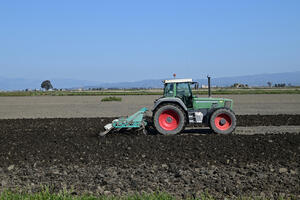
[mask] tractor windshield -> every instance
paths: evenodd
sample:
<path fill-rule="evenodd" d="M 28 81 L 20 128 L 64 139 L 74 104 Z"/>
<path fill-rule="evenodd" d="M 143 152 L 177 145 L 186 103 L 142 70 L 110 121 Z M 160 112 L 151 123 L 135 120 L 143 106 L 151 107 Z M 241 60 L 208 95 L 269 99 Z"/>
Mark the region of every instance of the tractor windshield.
<path fill-rule="evenodd" d="M 173 97 L 174 95 L 174 87 L 173 83 L 167 83 L 169 84 L 165 84 L 164 92 L 164 96 L 167 97 Z"/>

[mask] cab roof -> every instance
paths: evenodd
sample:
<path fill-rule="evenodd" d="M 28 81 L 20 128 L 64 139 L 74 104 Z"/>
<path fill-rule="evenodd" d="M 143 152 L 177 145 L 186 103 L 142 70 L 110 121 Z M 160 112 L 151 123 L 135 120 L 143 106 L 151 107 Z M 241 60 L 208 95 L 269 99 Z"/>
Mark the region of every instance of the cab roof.
<path fill-rule="evenodd" d="M 168 80 L 166 80 L 162 81 L 166 84 L 167 83 L 181 83 L 186 82 L 193 83 L 193 80 L 191 79 L 172 79 Z"/>

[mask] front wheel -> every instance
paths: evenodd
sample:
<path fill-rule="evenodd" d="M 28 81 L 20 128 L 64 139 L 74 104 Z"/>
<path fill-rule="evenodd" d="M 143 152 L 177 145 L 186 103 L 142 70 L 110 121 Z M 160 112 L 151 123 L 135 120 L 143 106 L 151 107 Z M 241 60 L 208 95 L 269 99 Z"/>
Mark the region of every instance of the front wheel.
<path fill-rule="evenodd" d="M 213 112 L 210 118 L 210 126 L 212 130 L 216 133 L 221 134 L 229 134 L 233 132 L 235 130 L 236 126 L 236 117 L 234 113 L 230 109 L 222 108 L 221 109 L 217 109 L 217 110 Z"/>
<path fill-rule="evenodd" d="M 158 109 L 157 108 L 153 114 L 153 118 L 155 129 L 160 133 L 164 135 L 173 135 L 178 133 L 182 131 L 185 127 L 186 121 L 185 112 L 178 106 L 174 104 L 163 104 Z"/>

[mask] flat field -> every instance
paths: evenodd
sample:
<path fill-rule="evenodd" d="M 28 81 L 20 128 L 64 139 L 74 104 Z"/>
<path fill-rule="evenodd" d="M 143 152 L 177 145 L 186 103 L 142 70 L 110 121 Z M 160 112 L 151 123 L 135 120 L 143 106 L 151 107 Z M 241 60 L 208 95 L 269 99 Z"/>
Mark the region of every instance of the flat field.
<path fill-rule="evenodd" d="M 121 102 L 101 102 L 101 99 L 108 96 L 37 96 L 15 97 L 0 97 L 0 119 L 26 118 L 55 118 L 92 117 L 116 117 L 130 115 L 143 107 L 152 108 L 154 100 L 161 96 L 156 95 L 139 95 L 135 96 L 118 96 L 123 98 Z M 300 114 L 300 94 L 251 94 L 246 95 L 217 95 L 220 97 L 232 98 L 234 101 L 234 110 L 238 115 L 249 114 Z M 150 111 L 147 115 L 151 115 Z"/>
<path fill-rule="evenodd" d="M 237 114 L 237 127 L 233 135 L 216 135 L 205 127 L 187 127 L 183 133 L 170 137 L 158 135 L 152 125 L 151 119 L 147 116 L 148 124 L 148 135 L 144 135 L 139 131 L 133 129 L 110 133 L 104 137 L 98 137 L 97 133 L 104 130 L 103 126 L 112 121 L 113 117 L 131 114 L 143 107 L 151 108 L 155 99 L 159 97 L 154 95 L 128 96 L 122 96 L 122 102 L 101 102 L 101 99 L 108 96 L 50 96 L 16 97 L 0 97 L 0 192 L 6 189 L 15 190 L 19 192 L 39 192 L 43 186 L 49 187 L 51 191 L 56 193 L 65 189 L 72 190 L 72 195 L 78 195 L 86 193 L 97 195 L 112 195 L 121 196 L 141 192 L 152 193 L 156 191 L 162 191 L 174 195 L 177 199 L 199 197 L 206 191 L 217 199 L 247 197 L 266 199 L 278 199 L 279 197 L 300 199 L 300 94 L 283 94 L 261 95 L 255 95 L 219 95 L 234 100 L 234 109 Z"/>

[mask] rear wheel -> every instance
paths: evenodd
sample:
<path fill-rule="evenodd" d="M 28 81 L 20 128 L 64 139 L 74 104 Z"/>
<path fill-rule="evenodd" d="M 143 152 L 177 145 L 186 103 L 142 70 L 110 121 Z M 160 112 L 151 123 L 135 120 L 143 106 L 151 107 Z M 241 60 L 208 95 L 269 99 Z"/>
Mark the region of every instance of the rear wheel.
<path fill-rule="evenodd" d="M 236 127 L 236 117 L 234 113 L 229 109 L 223 108 L 219 109 L 218 109 L 214 112 L 213 113 L 210 118 L 210 126 L 215 133 L 222 134 L 229 134 L 233 132 Z"/>
<path fill-rule="evenodd" d="M 185 128 L 186 121 L 185 112 L 182 110 L 183 109 L 175 104 L 164 104 L 160 106 L 159 107 L 159 108 L 154 111 L 153 116 L 154 125 L 156 130 L 160 133 L 164 135 L 172 135 L 176 134 L 180 132 Z"/>

